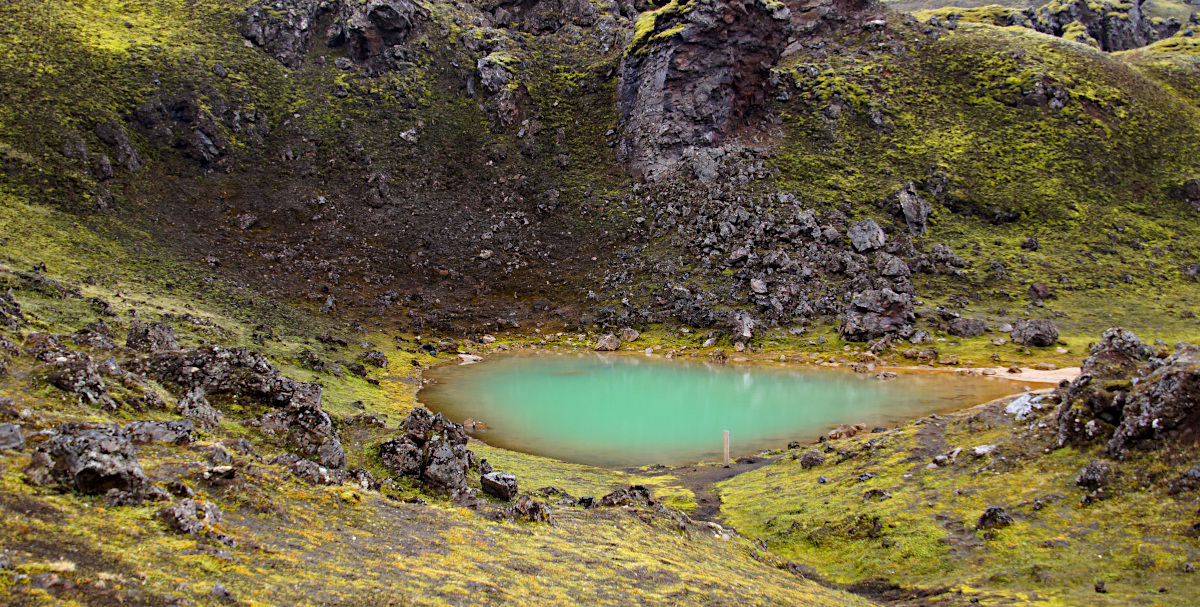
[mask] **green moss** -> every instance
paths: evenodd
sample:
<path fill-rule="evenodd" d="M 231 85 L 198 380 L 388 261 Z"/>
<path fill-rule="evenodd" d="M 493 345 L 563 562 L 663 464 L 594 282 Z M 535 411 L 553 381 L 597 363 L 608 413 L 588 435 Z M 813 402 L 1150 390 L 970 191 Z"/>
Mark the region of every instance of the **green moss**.
<path fill-rule="evenodd" d="M 627 52 L 631 54 L 641 54 L 649 51 L 649 46 L 658 41 L 667 39 L 683 30 L 684 24 L 666 25 L 675 22 L 675 18 L 684 15 L 691 10 L 691 0 L 672 0 L 657 9 L 640 13 L 636 21 L 634 29 L 634 36 Z"/>

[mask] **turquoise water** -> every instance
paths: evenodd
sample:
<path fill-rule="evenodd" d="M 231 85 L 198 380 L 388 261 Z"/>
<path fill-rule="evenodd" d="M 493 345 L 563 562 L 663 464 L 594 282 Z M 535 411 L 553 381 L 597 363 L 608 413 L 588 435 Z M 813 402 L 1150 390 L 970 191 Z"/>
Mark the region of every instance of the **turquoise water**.
<path fill-rule="evenodd" d="M 438 367 L 431 375 L 436 381 L 417 395 L 428 407 L 460 422 L 468 418 L 485 422 L 489 428 L 475 433 L 476 437 L 496 446 L 573 462 L 605 466 L 675 465 L 721 459 L 722 430 L 731 432 L 731 456 L 751 454 L 767 448 L 782 448 L 791 440 L 812 441 L 836 424 L 864 423 L 871 428 L 978 404 L 1020 390 L 1020 384 L 1003 380 L 912 372 L 886 382 L 848 371 L 791 366 L 779 368 L 722 367 L 699 363 L 593 353 L 502 357 L 471 365 Z"/>

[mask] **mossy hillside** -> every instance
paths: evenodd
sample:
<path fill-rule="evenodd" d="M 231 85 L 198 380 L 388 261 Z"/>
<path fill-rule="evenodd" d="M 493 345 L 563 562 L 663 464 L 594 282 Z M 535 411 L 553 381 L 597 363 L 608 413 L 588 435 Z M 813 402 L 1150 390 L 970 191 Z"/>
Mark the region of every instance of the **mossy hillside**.
<path fill-rule="evenodd" d="M 1194 284 L 1182 271 L 1195 260 L 1190 246 L 1195 211 L 1173 195 L 1173 186 L 1197 173 L 1195 150 L 1200 119 L 1190 101 L 1153 81 L 1123 61 L 1084 46 L 1021 29 L 962 24 L 958 30 L 902 55 L 869 51 L 857 57 L 838 55 L 817 64 L 798 58 L 780 68 L 786 82 L 794 82 L 792 101 L 778 105 L 787 134 L 773 163 L 779 185 L 811 200 L 810 204 L 846 204 L 858 214 L 880 216 L 895 209 L 888 203 L 907 181 L 933 188 L 944 181 L 945 196 L 935 206 L 926 242 L 945 242 L 973 262 L 970 279 L 913 277 L 919 293 L 937 299 L 968 296 L 1010 311 L 1030 282 L 1047 282 L 1062 292 L 1083 293 L 1106 314 L 1104 301 L 1128 291 L 1129 276 L 1169 300 L 1195 297 Z M 1057 85 L 1070 95 L 1061 109 L 1021 103 L 1039 84 L 1048 91 Z M 1037 236 L 1042 246 L 1034 253 L 1019 248 L 1027 236 Z M 895 237 L 908 231 L 897 221 Z"/>
<path fill-rule="evenodd" d="M 962 11 L 965 20 L 971 20 L 973 15 L 979 15 L 983 11 L 1002 9 L 1017 11 L 1030 7 L 1046 7 L 1053 11 L 1062 6 L 1062 2 L 1053 2 L 1046 0 L 1039 0 L 1035 2 L 1019 2 L 1008 0 L 885 0 L 884 4 L 892 9 L 917 15 L 942 11 L 953 12 Z M 1164 19 L 1175 18 L 1184 23 L 1196 11 L 1195 6 L 1185 1 L 1159 0 L 1148 0 L 1140 4 L 1140 10 L 1143 15 L 1151 18 Z M 1101 6 L 1110 6 L 1119 10 L 1123 7 L 1127 9 L 1130 3 L 1104 1 L 1090 3 L 1093 11 L 1098 11 Z"/>
<path fill-rule="evenodd" d="M 1182 605 L 1195 603 L 1195 586 L 1182 566 L 1200 556 L 1200 544 L 1185 532 L 1195 503 L 1191 496 L 1167 496 L 1167 483 L 1190 466 L 1194 453 L 1163 453 L 1141 456 L 1118 464 L 1120 482 L 1107 490 L 1115 496 L 1084 507 L 1081 500 L 1087 492 L 1074 484 L 1081 467 L 1103 454 L 1097 449 L 1052 449 L 1052 414 L 1017 423 L 1003 411 L 1005 401 L 905 425 L 897 430 L 831 442 L 825 463 L 807 470 L 790 458 L 720 484 L 723 515 L 744 534 L 764 540 L 770 549 L 846 584 L 882 577 L 905 588 L 949 588 L 983 604 L 1131 604 L 1153 593 L 1153 604 Z M 990 536 L 974 527 L 986 508 L 1002 506 L 1016 519 L 1012 526 L 994 530 Z M 934 456 L 962 448 L 955 462 L 927 469 Z M 1108 594 L 1098 595 L 1092 586 L 1098 579 L 1107 582 Z M 998 450 L 977 457 L 973 448 L 993 444 Z"/>
<path fill-rule="evenodd" d="M 156 506 L 107 508 L 98 499 L 30 489 L 19 477 L 27 455 L 4 455 L 6 471 L 0 479 L 0 502 L 10 513 L 0 525 L 0 532 L 15 568 L 26 575 L 51 571 L 76 585 L 76 591 L 55 593 L 89 604 L 112 595 L 126 597 L 180 596 L 204 604 L 216 604 L 208 592 L 218 581 L 248 605 L 377 604 L 381 592 L 397 605 L 529 603 L 575 604 L 584 598 L 600 604 L 701 604 L 718 597 L 741 604 L 866 605 L 860 598 L 826 589 L 755 561 L 748 541 L 735 538 L 725 540 L 708 530 L 680 530 L 668 519 L 644 510 L 557 511 L 555 525 L 490 522 L 464 509 L 441 505 L 422 506 L 392 502 L 375 493 L 349 487 L 311 487 L 274 466 L 238 460 L 239 481 L 216 487 L 201 480 L 193 462 L 201 453 L 194 449 L 150 447 L 140 451 L 143 464 L 151 478 L 180 477 L 204 499 L 219 504 L 226 520 L 214 530 L 234 538 L 236 546 L 169 533 L 154 516 Z M 0 594 L 14 600 L 29 600 L 30 593 L 17 594 L 12 575 L 0 582 Z M 52 597 L 34 590 L 32 596 Z"/>

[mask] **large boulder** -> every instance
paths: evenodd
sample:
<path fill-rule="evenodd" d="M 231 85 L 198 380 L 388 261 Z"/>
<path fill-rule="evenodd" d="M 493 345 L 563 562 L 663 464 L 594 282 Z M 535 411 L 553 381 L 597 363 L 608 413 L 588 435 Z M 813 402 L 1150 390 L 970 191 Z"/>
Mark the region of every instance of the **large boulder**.
<path fill-rule="evenodd" d="M 987 328 L 984 320 L 976 318 L 957 318 L 950 321 L 948 328 L 948 333 L 957 337 L 972 338 L 980 336 L 985 333 Z"/>
<path fill-rule="evenodd" d="M 206 430 L 211 430 L 219 426 L 223 420 L 223 415 L 207 401 L 203 388 L 196 386 L 180 397 L 177 403 L 176 412 L 180 415 L 195 423 L 197 427 Z"/>
<path fill-rule="evenodd" d="M 932 211 L 932 206 L 919 195 L 913 182 L 909 182 L 904 189 L 899 192 L 898 197 L 899 206 L 910 232 L 915 236 L 919 237 L 924 236 L 927 230 L 927 220 Z"/>
<path fill-rule="evenodd" d="M 118 407 L 117 403 L 108 395 L 106 384 L 100 374 L 100 368 L 91 357 L 80 353 L 73 352 L 68 355 L 54 358 L 46 378 L 49 383 L 63 391 L 77 396 L 80 402 L 96 406 L 108 411 L 115 411 Z"/>
<path fill-rule="evenodd" d="M 911 328 L 910 322 L 915 319 L 912 296 L 906 293 L 897 293 L 889 288 L 868 290 L 855 294 L 839 328 L 840 335 L 845 341 L 863 342 Z"/>
<path fill-rule="evenodd" d="M 194 425 L 191 420 L 169 421 L 142 420 L 132 422 L 125 426 L 124 431 L 129 440 L 135 444 L 140 444 L 156 442 L 163 442 L 178 445 L 187 445 L 193 441 Z"/>
<path fill-rule="evenodd" d="M 1151 449 L 1166 444 L 1194 444 L 1200 441 L 1200 347 L 1188 344 L 1179 344 L 1173 354 L 1164 360 L 1158 368 L 1145 375 L 1129 393 L 1123 408 L 1122 419 L 1106 447 L 1112 457 L 1125 457 L 1131 449 Z"/>
<path fill-rule="evenodd" d="M 1016 323 L 1010 335 L 1012 342 L 1021 345 L 1039 347 L 1048 347 L 1054 345 L 1060 336 L 1058 330 L 1052 321 L 1033 319 L 1023 319 Z"/>
<path fill-rule="evenodd" d="M 25 472 L 30 483 L 39 486 L 56 486 L 62 489 L 91 495 L 104 494 L 113 491 L 136 498 L 144 497 L 151 485 L 138 461 L 133 444 L 118 425 L 91 425 L 68 423 L 60 427 L 56 435 L 39 446 Z"/>
<path fill-rule="evenodd" d="M 736 343 L 739 342 L 746 342 L 753 337 L 753 331 L 757 323 L 749 313 L 745 312 L 734 312 L 729 315 L 728 324 L 731 340 Z"/>
<path fill-rule="evenodd" d="M 428 487 L 454 494 L 467 489 L 467 473 L 475 461 L 474 453 L 466 448 L 469 438 L 463 426 L 447 419 L 441 413 L 433 414 L 426 410 L 415 408 L 401 425 L 403 435 L 382 443 L 379 448 L 381 463 L 395 475 L 417 479 Z"/>

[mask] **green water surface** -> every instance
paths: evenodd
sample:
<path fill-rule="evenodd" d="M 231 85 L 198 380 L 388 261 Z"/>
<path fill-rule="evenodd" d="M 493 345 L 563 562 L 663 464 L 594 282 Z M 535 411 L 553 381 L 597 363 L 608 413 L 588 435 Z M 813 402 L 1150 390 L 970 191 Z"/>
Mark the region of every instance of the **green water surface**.
<path fill-rule="evenodd" d="M 1019 391 L 1020 384 L 1003 380 L 914 371 L 886 382 L 848 371 L 795 366 L 767 367 L 731 367 L 629 356 L 590 353 L 501 357 L 478 364 L 441 367 L 432 374 L 436 382 L 419 393 L 419 399 L 430 408 L 460 422 L 468 418 L 485 422 L 489 427 L 474 436 L 496 446 L 581 463 L 606 466 L 674 465 L 721 459 L 722 431 L 729 430 L 733 456 L 784 447 L 791 440 L 812 441 L 834 425 L 861 423 L 874 428 L 934 413 L 964 408 Z"/>

